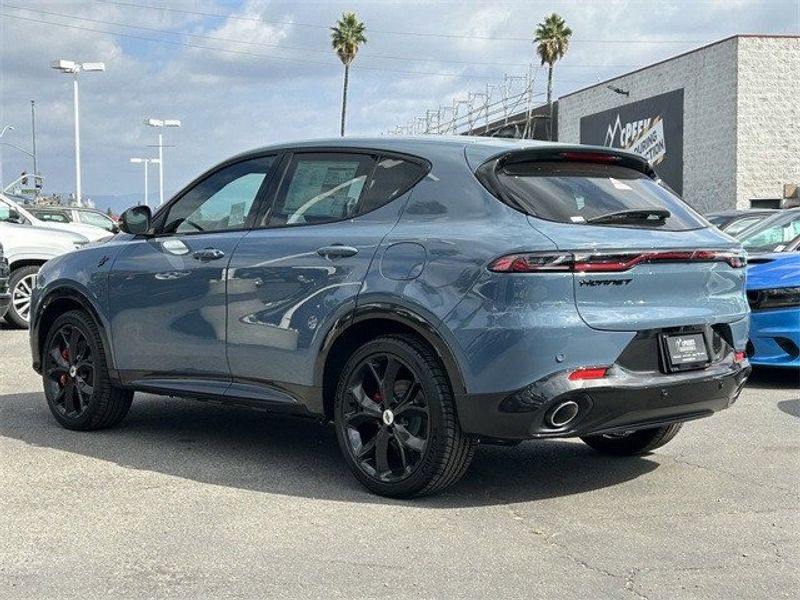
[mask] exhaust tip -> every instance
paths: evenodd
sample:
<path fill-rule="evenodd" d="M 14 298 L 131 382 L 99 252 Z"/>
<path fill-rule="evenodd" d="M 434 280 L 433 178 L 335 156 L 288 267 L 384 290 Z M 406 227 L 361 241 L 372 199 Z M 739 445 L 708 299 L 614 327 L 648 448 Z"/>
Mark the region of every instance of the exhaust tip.
<path fill-rule="evenodd" d="M 549 425 L 554 428 L 560 428 L 567 425 L 576 419 L 580 411 L 579 405 L 574 400 L 570 400 L 559 403 L 548 413 L 546 420 Z"/>

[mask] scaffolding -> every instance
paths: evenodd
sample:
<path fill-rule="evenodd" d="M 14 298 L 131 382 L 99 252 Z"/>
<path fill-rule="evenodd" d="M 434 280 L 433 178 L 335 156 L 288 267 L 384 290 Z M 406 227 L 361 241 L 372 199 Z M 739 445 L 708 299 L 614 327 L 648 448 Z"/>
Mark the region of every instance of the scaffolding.
<path fill-rule="evenodd" d="M 513 137 L 526 138 L 534 137 L 536 121 L 543 117 L 535 112 L 543 103 L 535 101 L 545 94 L 534 92 L 534 84 L 539 70 L 530 65 L 525 75 L 513 75 L 505 74 L 502 83 L 498 85 L 487 84 L 482 91 L 468 92 L 466 97 L 452 99 L 451 105 L 440 105 L 435 109 L 426 110 L 425 116 L 411 119 L 404 125 L 400 125 L 383 133 L 386 135 L 460 135 L 464 134 L 485 135 L 496 135 L 498 131 L 513 128 Z"/>

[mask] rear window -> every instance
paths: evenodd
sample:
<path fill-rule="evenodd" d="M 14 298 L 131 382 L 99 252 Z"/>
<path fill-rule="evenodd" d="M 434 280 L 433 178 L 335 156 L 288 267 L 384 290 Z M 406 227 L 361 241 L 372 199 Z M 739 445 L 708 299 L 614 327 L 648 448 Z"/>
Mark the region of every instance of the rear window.
<path fill-rule="evenodd" d="M 642 173 L 630 168 L 606 164 L 536 161 L 505 166 L 497 175 L 499 182 L 521 210 L 533 216 L 552 221 L 575 224 L 589 224 L 681 230 L 704 228 L 703 219 L 669 190 Z"/>

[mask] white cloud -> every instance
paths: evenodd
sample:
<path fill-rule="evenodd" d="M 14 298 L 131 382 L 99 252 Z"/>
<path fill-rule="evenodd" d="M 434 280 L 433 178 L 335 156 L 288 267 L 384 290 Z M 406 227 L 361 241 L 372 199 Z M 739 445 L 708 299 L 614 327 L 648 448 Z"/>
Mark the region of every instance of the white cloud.
<path fill-rule="evenodd" d="M 473 91 L 501 82 L 504 72 L 523 74 L 525 66 L 478 64 L 535 62 L 533 45 L 526 41 L 491 41 L 483 37 L 531 37 L 537 21 L 555 8 L 575 31 L 574 44 L 556 70 L 557 95 L 629 69 L 621 65 L 644 65 L 698 44 L 598 44 L 587 40 L 716 39 L 738 31 L 784 32 L 796 26 L 794 7 L 779 3 L 745 2 L 643 2 L 637 0 L 537 3 L 451 3 L 367 2 L 337 3 L 245 1 L 226 19 L 146 8 L 139 9 L 94 1 L 12 1 L 0 10 L 10 15 L 223 49 L 227 52 L 165 44 L 8 18 L 0 20 L 0 122 L 17 126 L 7 141 L 29 147 L 29 99 L 36 98 L 39 162 L 52 190 L 65 191 L 73 188 L 72 103 L 69 78 L 48 68 L 49 60 L 59 57 L 107 62 L 106 73 L 81 75 L 81 97 L 84 189 L 90 194 L 140 192 L 140 170 L 128 164 L 128 157 L 153 151 L 154 132 L 141 124 L 148 115 L 182 119 L 183 128 L 168 131 L 167 189 L 173 191 L 213 163 L 241 150 L 288 139 L 337 135 L 342 67 L 330 48 L 328 30 L 303 24 L 332 24 L 344 9 L 355 9 L 367 26 L 368 42 L 357 57 L 351 76 L 348 123 L 350 133 L 377 134 Z M 178 35 L 64 18 L 14 9 L 16 5 L 76 17 L 171 31 Z M 2 162 L 7 177 L 31 166 L 25 156 L 5 148 Z M 208 13 L 230 13 L 230 5 L 206 0 L 170 5 Z M 396 35 L 384 32 L 405 30 L 466 35 L 471 39 Z M 183 32 L 237 41 L 221 41 L 179 35 Z M 545 76 L 537 76 L 537 90 L 544 91 Z M 412 71 L 452 75 L 405 74 L 396 71 Z M 272 45 L 309 49 L 305 51 L 280 49 Z M 147 0 L 125 0 L 143 6 Z"/>

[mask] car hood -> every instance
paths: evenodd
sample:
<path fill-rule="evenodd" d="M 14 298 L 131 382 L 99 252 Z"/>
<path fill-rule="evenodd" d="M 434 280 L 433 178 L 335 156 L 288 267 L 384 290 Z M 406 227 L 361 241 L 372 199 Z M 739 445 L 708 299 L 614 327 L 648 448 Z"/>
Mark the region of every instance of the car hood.
<path fill-rule="evenodd" d="M 96 226 L 71 223 L 54 223 L 41 222 L 36 225 L 51 230 L 63 231 L 78 234 L 91 241 L 97 241 L 107 239 L 113 235 L 106 230 Z"/>
<path fill-rule="evenodd" d="M 752 260 L 748 268 L 747 279 L 747 289 L 752 290 L 793 287 L 800 287 L 800 252 L 792 253 L 778 253 L 761 255 Z"/>

